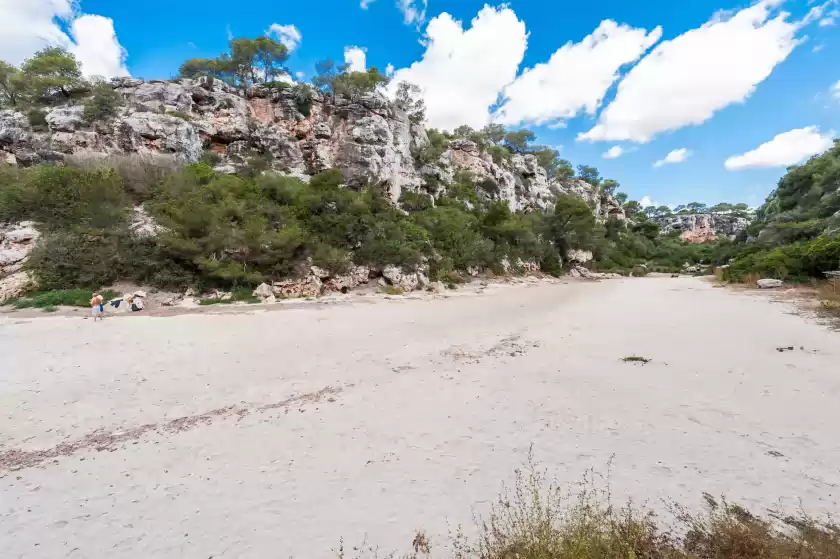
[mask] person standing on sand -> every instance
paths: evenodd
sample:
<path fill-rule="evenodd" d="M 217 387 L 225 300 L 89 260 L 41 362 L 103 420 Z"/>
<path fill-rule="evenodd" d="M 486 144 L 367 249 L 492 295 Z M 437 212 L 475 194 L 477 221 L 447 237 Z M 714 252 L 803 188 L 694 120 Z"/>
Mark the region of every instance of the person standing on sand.
<path fill-rule="evenodd" d="M 93 296 L 90 302 L 92 310 L 92 315 L 94 319 L 94 323 L 98 319 L 103 320 L 104 303 L 104 299 L 98 291 L 93 293 Z"/>

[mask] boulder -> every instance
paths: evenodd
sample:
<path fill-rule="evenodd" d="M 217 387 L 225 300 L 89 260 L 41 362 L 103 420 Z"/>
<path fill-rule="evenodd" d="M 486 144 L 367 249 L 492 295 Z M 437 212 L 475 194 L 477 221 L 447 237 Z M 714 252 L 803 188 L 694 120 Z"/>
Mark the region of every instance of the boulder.
<path fill-rule="evenodd" d="M 157 236 L 160 232 L 165 232 L 166 228 L 158 224 L 152 216 L 147 212 L 143 206 L 135 206 L 132 211 L 131 222 L 129 228 L 133 236 L 137 238 L 149 238 Z"/>
<path fill-rule="evenodd" d="M 252 297 L 257 297 L 263 299 L 270 297 L 274 297 L 274 293 L 271 286 L 265 283 L 261 283 L 252 293 Z"/>
<path fill-rule="evenodd" d="M 279 298 L 296 298 L 319 297 L 323 292 L 324 286 L 320 279 L 315 276 L 308 276 L 301 279 L 294 279 L 281 281 L 273 283 L 272 288 L 273 294 Z"/>
<path fill-rule="evenodd" d="M 756 282 L 758 288 L 763 289 L 781 288 L 784 284 L 783 280 L 776 279 L 771 279 L 760 279 Z"/>
<path fill-rule="evenodd" d="M 419 288 L 422 288 L 429 283 L 427 278 L 422 271 L 407 272 L 397 266 L 389 265 L 383 271 L 382 275 L 388 284 L 399 289 L 404 292 L 409 292 Z"/>
<path fill-rule="evenodd" d="M 0 277 L 18 272 L 28 256 L 35 247 L 40 236 L 39 232 L 35 229 L 32 222 L 26 221 L 15 224 L 0 225 Z"/>
<path fill-rule="evenodd" d="M 9 299 L 21 296 L 29 290 L 34 283 L 32 276 L 27 271 L 19 271 L 0 279 L 0 303 L 4 302 Z"/>
<path fill-rule="evenodd" d="M 7 145 L 15 146 L 14 145 L 28 142 L 32 136 L 32 129 L 27 118 L 23 114 L 13 110 L 0 110 L 0 146 Z"/>
<path fill-rule="evenodd" d="M 370 270 L 367 266 L 354 266 L 345 274 L 338 275 L 330 278 L 324 283 L 327 290 L 345 293 L 360 286 L 369 282 Z"/>

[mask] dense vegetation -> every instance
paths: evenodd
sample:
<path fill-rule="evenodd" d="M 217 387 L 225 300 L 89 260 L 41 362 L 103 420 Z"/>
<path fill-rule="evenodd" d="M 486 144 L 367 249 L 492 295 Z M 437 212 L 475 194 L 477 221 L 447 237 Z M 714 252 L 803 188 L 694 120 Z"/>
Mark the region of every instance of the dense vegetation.
<path fill-rule="evenodd" d="M 293 275 L 309 261 L 338 274 L 353 263 L 379 267 L 392 264 L 410 269 L 427 264 L 433 277 L 452 281 L 472 267 L 503 272 L 508 265 L 515 269 L 520 261 L 537 262 L 549 273 L 561 273 L 561 257 L 567 248 L 594 248 L 598 229 L 590 208 L 579 197 L 561 196 L 553 213 L 514 213 L 504 202 L 494 201 L 465 172 L 435 203 L 425 194 L 405 193 L 401 201 L 402 210 L 393 206 L 376 185 L 358 191 L 342 187 L 342 173 L 334 169 L 314 176 L 308 184 L 295 178 L 268 174 L 248 177 L 221 175 L 202 163 L 168 173 L 159 181 L 139 189 L 134 167 L 84 169 L 43 165 L 28 169 L 0 168 L 0 221 L 36 220 L 45 237 L 28 262 L 43 289 L 97 286 L 128 278 L 162 287 L 251 285 L 267 280 Z M 165 230 L 154 237 L 138 237 L 130 232 L 133 206 L 140 202 Z"/>
<path fill-rule="evenodd" d="M 742 280 L 753 274 L 781 279 L 798 280 L 822 276 L 824 272 L 840 269 L 840 181 L 840 142 L 836 141 L 833 147 L 803 164 L 791 167 L 778 183 L 778 187 L 756 213 L 756 218 L 747 232 L 755 241 L 739 246 L 737 256 L 727 270 L 727 278 L 734 280 Z"/>

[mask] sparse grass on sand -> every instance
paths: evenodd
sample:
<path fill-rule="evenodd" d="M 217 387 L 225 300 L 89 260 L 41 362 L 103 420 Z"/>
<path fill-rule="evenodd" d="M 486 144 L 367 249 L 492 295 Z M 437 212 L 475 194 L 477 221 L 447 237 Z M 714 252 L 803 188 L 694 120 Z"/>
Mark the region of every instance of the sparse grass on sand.
<path fill-rule="evenodd" d="M 394 286 L 389 285 L 385 285 L 380 287 L 380 292 L 390 295 L 402 295 L 404 291 Z"/>
<path fill-rule="evenodd" d="M 840 291 L 836 291 L 834 286 L 830 282 L 826 281 L 818 286 L 818 291 L 817 293 L 820 300 L 819 306 L 819 310 L 822 314 L 838 318 L 840 318 Z"/>
<path fill-rule="evenodd" d="M 794 517 L 771 514 L 770 518 L 759 518 L 736 504 L 704 494 L 706 511 L 697 515 L 678 505 L 670 505 L 672 521 L 668 530 L 653 511 L 629 502 L 623 506 L 614 506 L 608 489 L 597 489 L 591 471 L 577 487 L 564 489 L 552 482 L 530 462 L 526 471 L 518 471 L 513 489 L 505 489 L 493 504 L 488 515 L 477 519 L 477 535 L 468 537 L 460 528 L 446 545 L 437 549 L 422 530 L 417 532 L 408 555 L 380 555 L 378 549 L 364 545 L 347 552 L 343 541 L 336 554 L 339 559 L 356 559 L 380 557 L 412 559 L 438 557 L 458 559 L 833 559 L 840 557 L 840 526 L 829 520 L 819 520 L 802 513 Z"/>
<path fill-rule="evenodd" d="M 14 298 L 6 300 L 3 305 L 13 306 L 19 309 L 30 308 L 37 308 L 46 310 L 48 312 L 53 312 L 60 306 L 88 307 L 94 291 L 82 289 L 74 289 L 72 290 L 60 290 L 41 292 L 33 292 L 19 298 Z M 105 290 L 100 292 L 106 302 L 118 296 L 118 292 Z"/>

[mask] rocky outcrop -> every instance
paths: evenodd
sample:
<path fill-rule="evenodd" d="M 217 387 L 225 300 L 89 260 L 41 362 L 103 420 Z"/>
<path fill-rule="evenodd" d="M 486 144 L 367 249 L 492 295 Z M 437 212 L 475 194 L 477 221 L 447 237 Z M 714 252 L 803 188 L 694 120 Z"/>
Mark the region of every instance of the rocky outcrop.
<path fill-rule="evenodd" d="M 40 237 L 32 222 L 21 222 L 16 224 L 0 225 L 0 302 L 10 298 L 22 295 L 34 281 L 28 272 L 21 270 L 31 252 L 35 247 Z"/>
<path fill-rule="evenodd" d="M 72 155 L 101 156 L 111 154 L 169 155 L 184 161 L 197 161 L 206 150 L 219 158 L 215 170 L 229 174 L 259 157 L 265 158 L 275 171 L 304 178 L 330 168 L 340 168 L 349 187 L 379 184 L 386 188 L 395 203 L 405 190 L 437 195 L 452 183 L 458 170 L 470 171 L 482 196 L 506 202 L 514 210 L 550 209 L 556 193 L 568 193 L 585 199 L 599 218 L 624 218 L 624 210 L 612 197 L 603 195 L 598 188 L 578 179 L 550 180 L 534 154 L 512 154 L 497 164 L 489 152 L 467 139 L 452 140 L 444 153 L 430 165 L 420 165 L 418 155 L 430 144 L 424 127 L 411 122 L 405 114 L 378 91 L 355 98 L 326 98 L 318 91 L 310 88 L 311 102 L 300 104 L 295 89 L 259 86 L 243 91 L 211 78 L 153 81 L 119 78 L 110 82 L 125 103 L 111 119 L 89 123 L 84 121 L 82 104 L 51 107 L 46 116 L 46 129 L 34 130 L 24 114 L 10 110 L 0 111 L 0 161 L 23 165 L 62 160 Z"/>
<path fill-rule="evenodd" d="M 430 283 L 424 272 L 419 270 L 413 271 L 406 271 L 396 266 L 387 266 L 382 273 L 384 280 L 387 284 L 396 288 L 403 292 L 408 292 L 423 288 Z"/>
<path fill-rule="evenodd" d="M 720 236 L 733 238 L 747 228 L 749 222 L 747 218 L 726 214 L 683 214 L 657 219 L 663 235 L 674 231 L 680 231 L 683 239 L 692 243 L 702 243 L 711 241 Z"/>

